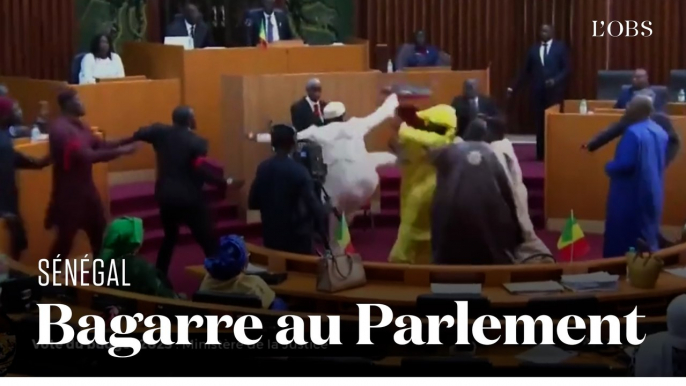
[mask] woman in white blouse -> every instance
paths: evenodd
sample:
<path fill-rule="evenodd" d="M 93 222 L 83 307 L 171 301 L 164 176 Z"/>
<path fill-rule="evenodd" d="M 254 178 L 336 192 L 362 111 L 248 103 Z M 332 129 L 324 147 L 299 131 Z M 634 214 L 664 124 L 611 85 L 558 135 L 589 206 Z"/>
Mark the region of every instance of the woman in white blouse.
<path fill-rule="evenodd" d="M 81 64 L 81 70 L 79 74 L 79 84 L 91 84 L 96 83 L 97 79 L 116 78 L 125 77 L 124 68 L 120 56 L 113 51 L 113 47 L 111 39 L 108 34 L 101 34 L 94 37 L 91 43 L 90 53 L 84 55 Z"/>

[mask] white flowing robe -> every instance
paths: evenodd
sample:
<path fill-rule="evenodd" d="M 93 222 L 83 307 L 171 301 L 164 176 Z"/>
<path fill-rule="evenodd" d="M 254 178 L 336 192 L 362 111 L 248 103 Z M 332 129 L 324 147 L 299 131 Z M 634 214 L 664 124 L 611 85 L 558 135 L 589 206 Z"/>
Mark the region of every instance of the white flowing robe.
<path fill-rule="evenodd" d="M 369 152 L 366 147 L 365 138 L 368 133 L 388 119 L 394 117 L 399 103 L 397 94 L 391 94 L 377 110 L 370 115 L 362 118 L 354 117 L 344 122 L 333 122 L 321 127 L 313 126 L 298 133 L 298 140 L 310 140 L 321 145 L 324 161 L 327 165 L 328 171 L 324 188 L 330 197 L 332 205 L 340 212 L 350 216 L 369 203 L 379 184 L 378 167 L 396 164 L 397 156 L 389 152 Z M 270 134 L 261 134 L 257 136 L 258 142 L 270 142 Z M 331 227 L 330 232 L 335 232 L 335 227 Z M 331 224 L 336 224 L 332 218 Z"/>
<path fill-rule="evenodd" d="M 539 263 L 554 262 L 553 258 L 538 258 L 527 261 L 527 259 L 535 255 L 551 255 L 550 251 L 537 235 L 529 215 L 528 206 L 528 192 L 526 186 L 524 185 L 522 172 L 512 143 L 505 138 L 504 140 L 492 142 L 491 146 L 509 178 L 513 194 L 519 222 L 522 229 L 524 241 L 517 249 L 516 254 L 516 263 Z"/>

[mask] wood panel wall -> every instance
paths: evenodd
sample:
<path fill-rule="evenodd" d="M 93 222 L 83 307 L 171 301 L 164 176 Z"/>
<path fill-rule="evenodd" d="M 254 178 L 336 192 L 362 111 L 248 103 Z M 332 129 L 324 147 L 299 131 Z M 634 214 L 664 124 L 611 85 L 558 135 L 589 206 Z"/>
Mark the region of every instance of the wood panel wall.
<path fill-rule="evenodd" d="M 491 94 L 498 97 L 514 123 L 511 130 L 515 132 L 532 132 L 525 91 L 512 101 L 504 101 L 505 90 L 521 67 L 526 50 L 535 42 L 539 26 L 544 23 L 551 23 L 556 31 L 556 37 L 566 42 L 571 50 L 572 76 L 566 96 L 572 98 L 593 98 L 596 91 L 596 73 L 602 69 L 630 69 L 641 67 L 648 69 L 654 84 L 667 84 L 670 69 L 686 68 L 686 1 L 681 0 L 366 0 L 356 0 L 356 35 L 370 40 L 372 48 L 378 43 L 388 44 L 393 54 L 399 45 L 410 40 L 414 31 L 421 29 L 426 31 L 430 42 L 451 54 L 455 69 L 478 69 L 491 65 Z M 593 20 L 650 20 L 653 24 L 653 36 L 646 38 L 623 38 L 593 37 Z"/>

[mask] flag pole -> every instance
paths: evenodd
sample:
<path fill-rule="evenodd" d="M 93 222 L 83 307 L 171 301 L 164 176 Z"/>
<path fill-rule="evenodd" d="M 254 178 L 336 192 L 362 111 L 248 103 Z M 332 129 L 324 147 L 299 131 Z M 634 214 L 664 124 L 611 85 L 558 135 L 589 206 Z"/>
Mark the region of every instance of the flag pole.
<path fill-rule="evenodd" d="M 572 209 L 571 211 L 572 227 L 572 239 L 571 250 L 570 263 L 573 263 L 574 259 L 574 236 L 574 225 L 576 221 L 575 217 L 574 219 L 574 214 Z"/>

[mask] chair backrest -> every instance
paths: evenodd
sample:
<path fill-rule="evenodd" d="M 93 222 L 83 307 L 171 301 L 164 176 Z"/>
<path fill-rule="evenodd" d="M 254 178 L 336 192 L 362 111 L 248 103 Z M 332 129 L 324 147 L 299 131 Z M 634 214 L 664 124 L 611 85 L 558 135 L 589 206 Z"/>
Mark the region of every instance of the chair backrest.
<path fill-rule="evenodd" d="M 71 66 L 70 79 L 67 81 L 71 84 L 79 84 L 79 75 L 81 71 L 81 65 L 83 58 L 87 53 L 79 53 L 73 58 Z"/>
<path fill-rule="evenodd" d="M 395 64 L 395 70 L 398 71 L 402 70 L 407 59 L 411 56 L 414 49 L 414 45 L 410 44 L 403 44 L 398 50 L 396 57 Z"/>
<path fill-rule="evenodd" d="M 616 100 L 621 92 L 623 86 L 627 84 L 631 84 L 634 71 L 632 70 L 621 70 L 617 71 L 611 70 L 599 70 L 597 76 L 597 92 L 596 99 L 601 100 Z"/>
<path fill-rule="evenodd" d="M 669 101 L 678 101 L 678 93 L 682 90 L 686 90 L 686 69 L 678 69 L 670 71 L 669 92 Z"/>
<path fill-rule="evenodd" d="M 252 308 L 262 308 L 262 302 L 258 297 L 251 295 L 240 294 L 209 291 L 199 291 L 194 294 L 193 299 L 194 302 L 209 303 L 234 306 Z"/>
<path fill-rule="evenodd" d="M 670 101 L 669 96 L 668 87 L 663 85 L 654 85 L 650 87 L 655 93 L 656 100 L 658 100 L 665 104 Z"/>

